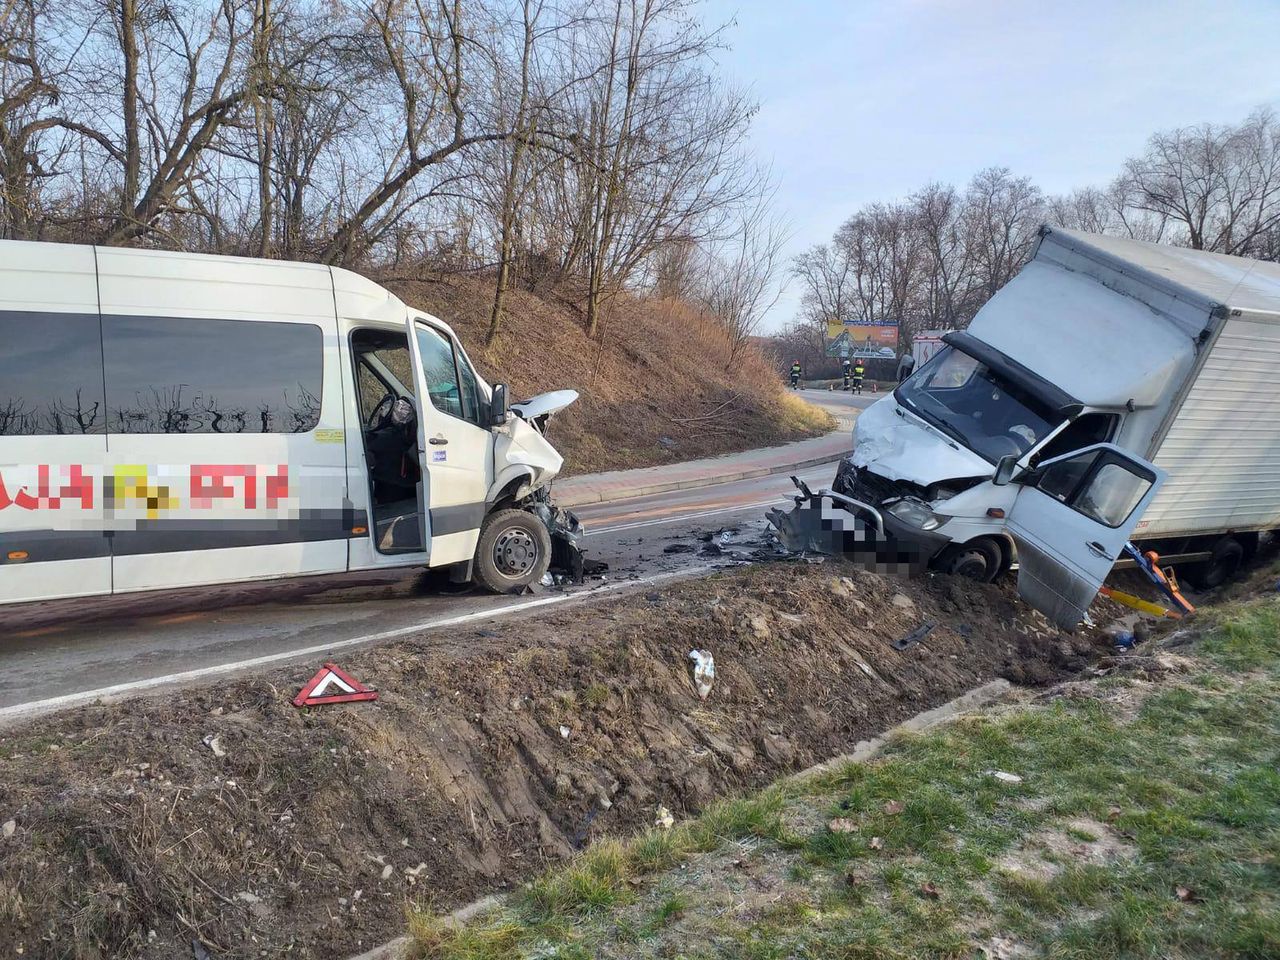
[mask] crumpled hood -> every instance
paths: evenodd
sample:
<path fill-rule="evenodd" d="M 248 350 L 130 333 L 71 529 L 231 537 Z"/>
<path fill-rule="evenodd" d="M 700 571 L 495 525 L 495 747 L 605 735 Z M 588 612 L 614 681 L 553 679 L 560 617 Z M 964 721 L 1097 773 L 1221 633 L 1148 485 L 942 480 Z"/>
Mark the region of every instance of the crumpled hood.
<path fill-rule="evenodd" d="M 897 400 L 890 394 L 863 411 L 856 421 L 854 431 L 854 453 L 850 459 L 858 467 L 870 467 L 872 472 L 888 480 L 909 482 L 924 487 L 946 480 L 993 475 L 994 465 L 962 446 L 956 449 L 931 430 L 918 424 L 909 410 L 901 417 L 896 412 Z"/>
<path fill-rule="evenodd" d="M 511 404 L 511 410 L 517 413 L 522 419 L 531 420 L 554 413 L 572 404 L 579 398 L 578 391 L 566 389 L 548 392 L 538 395 L 528 400 Z"/>

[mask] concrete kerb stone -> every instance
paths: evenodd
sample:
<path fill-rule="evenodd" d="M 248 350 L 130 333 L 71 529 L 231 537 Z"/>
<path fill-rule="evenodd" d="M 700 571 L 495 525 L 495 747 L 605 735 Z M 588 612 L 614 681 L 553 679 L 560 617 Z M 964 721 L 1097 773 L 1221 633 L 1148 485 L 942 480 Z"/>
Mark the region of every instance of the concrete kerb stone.
<path fill-rule="evenodd" d="M 1013 688 L 1009 681 L 997 678 L 937 707 L 920 713 L 896 725 L 873 739 L 859 742 L 851 752 L 821 762 L 782 779 L 791 782 L 801 782 L 830 773 L 849 763 L 866 762 L 876 757 L 884 747 L 896 737 L 906 734 L 923 732 L 969 712 L 985 707 L 1007 695 Z M 451 926 L 462 925 L 501 906 L 507 900 L 504 895 L 488 895 L 452 912 L 444 921 Z M 348 960 L 403 960 L 412 944 L 412 937 L 402 936 Z"/>
<path fill-rule="evenodd" d="M 677 490 L 695 489 L 731 482 L 785 473 L 848 457 L 853 453 L 851 448 L 783 464 L 778 464 L 768 467 L 757 467 L 708 476 L 636 485 L 609 490 L 591 490 L 573 491 L 554 497 L 560 505 L 570 507 L 629 499 Z"/>

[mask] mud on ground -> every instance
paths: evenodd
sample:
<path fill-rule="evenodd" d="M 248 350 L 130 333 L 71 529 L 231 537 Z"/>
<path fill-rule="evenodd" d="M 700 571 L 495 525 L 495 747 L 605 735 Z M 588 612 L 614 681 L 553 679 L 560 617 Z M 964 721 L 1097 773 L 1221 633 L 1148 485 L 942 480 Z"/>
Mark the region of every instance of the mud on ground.
<path fill-rule="evenodd" d="M 343 957 L 402 933 L 406 904 L 417 899 L 445 909 L 519 882 L 599 836 L 650 824 L 660 803 L 680 817 L 725 794 L 742 791 L 851 748 L 859 740 L 996 676 L 1036 685 L 1081 665 L 1094 640 L 1060 636 L 1007 591 L 933 577 L 906 582 L 830 563 L 758 566 L 550 616 L 386 645 L 341 659 L 343 668 L 381 692 L 379 701 L 298 711 L 289 702 L 318 663 L 128 703 L 84 708 L 0 732 L 0 942 L 25 957 Z M 706 702 L 695 691 L 688 654 L 696 646 L 714 654 L 717 680 Z M 926 638 L 901 652 L 890 645 L 928 620 L 938 625 Z"/>

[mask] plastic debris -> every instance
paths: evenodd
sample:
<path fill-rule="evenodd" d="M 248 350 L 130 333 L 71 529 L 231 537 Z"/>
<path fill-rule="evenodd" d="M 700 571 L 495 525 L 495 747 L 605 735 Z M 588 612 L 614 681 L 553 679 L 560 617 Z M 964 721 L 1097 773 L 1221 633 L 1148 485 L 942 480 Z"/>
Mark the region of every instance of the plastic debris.
<path fill-rule="evenodd" d="M 1000 781 L 1008 783 L 1019 783 L 1023 782 L 1022 776 L 1002 771 L 995 770 L 988 771 L 989 775 Z"/>
<path fill-rule="evenodd" d="M 6 839 L 10 838 L 16 833 L 16 820 L 10 819 L 4 823 L 0 831 Z"/>
<path fill-rule="evenodd" d="M 665 805 L 659 805 L 656 812 L 655 825 L 661 829 L 668 830 L 674 826 L 674 817 Z"/>
<path fill-rule="evenodd" d="M 927 622 L 914 630 L 904 637 L 897 640 L 892 643 L 893 648 L 897 650 L 904 650 L 923 640 L 932 632 L 936 625 L 934 622 Z"/>
<path fill-rule="evenodd" d="M 540 581 L 541 585 L 545 587 L 550 587 L 555 585 L 555 579 L 550 572 L 545 572 Z"/>
<path fill-rule="evenodd" d="M 699 697 L 704 700 L 709 696 L 715 679 L 715 667 L 713 655 L 709 651 L 696 649 L 690 652 L 689 658 L 694 661 L 694 681 Z"/>
<path fill-rule="evenodd" d="M 222 758 L 226 756 L 227 752 L 221 744 L 220 737 L 214 734 L 208 734 L 202 739 L 203 744 L 209 748 L 217 758 Z"/>
<path fill-rule="evenodd" d="M 559 731 L 562 738 L 567 739 L 570 737 L 571 731 L 569 727 L 562 725 L 559 727 Z"/>

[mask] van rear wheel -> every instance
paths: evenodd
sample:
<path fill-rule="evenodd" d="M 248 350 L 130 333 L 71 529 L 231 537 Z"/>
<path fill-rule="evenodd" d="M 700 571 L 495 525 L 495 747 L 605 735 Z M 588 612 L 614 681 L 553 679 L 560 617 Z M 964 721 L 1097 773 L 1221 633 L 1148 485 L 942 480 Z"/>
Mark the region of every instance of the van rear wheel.
<path fill-rule="evenodd" d="M 551 557 L 551 538 L 546 526 L 534 515 L 519 509 L 504 509 L 493 512 L 485 518 L 481 528 L 474 565 L 474 579 L 483 587 L 497 593 L 516 593 L 531 584 L 540 581 L 549 568 Z"/>

